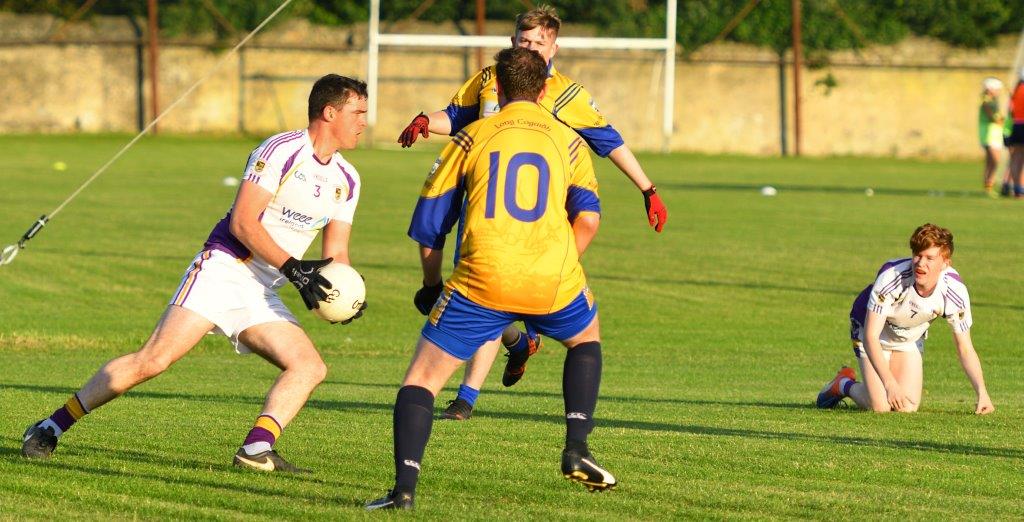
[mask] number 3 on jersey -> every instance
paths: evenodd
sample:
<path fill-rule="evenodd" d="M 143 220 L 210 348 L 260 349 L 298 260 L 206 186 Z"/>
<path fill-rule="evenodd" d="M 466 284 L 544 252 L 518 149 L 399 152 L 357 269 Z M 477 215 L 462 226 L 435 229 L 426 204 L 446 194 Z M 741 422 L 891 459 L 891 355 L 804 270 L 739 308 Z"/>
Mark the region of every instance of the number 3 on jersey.
<path fill-rule="evenodd" d="M 545 214 L 550 176 L 550 170 L 546 160 L 542 155 L 530 152 L 515 153 L 510 159 L 505 172 L 503 191 L 503 202 L 505 209 L 512 218 L 524 222 L 534 222 Z M 521 208 L 516 199 L 519 171 L 523 166 L 531 166 L 537 169 L 538 175 L 537 198 L 532 208 L 526 209 Z M 495 217 L 498 182 L 500 171 L 500 151 L 490 152 L 489 159 L 489 172 L 486 199 L 485 218 L 491 219 Z"/>

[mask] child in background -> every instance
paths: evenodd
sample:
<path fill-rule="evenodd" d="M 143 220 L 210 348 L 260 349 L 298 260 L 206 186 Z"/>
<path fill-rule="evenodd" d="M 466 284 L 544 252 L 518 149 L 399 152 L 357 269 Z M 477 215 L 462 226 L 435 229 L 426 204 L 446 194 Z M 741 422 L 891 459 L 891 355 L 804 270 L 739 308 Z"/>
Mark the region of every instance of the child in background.
<path fill-rule="evenodd" d="M 985 162 L 983 180 L 984 188 L 987 194 L 992 197 L 996 196 L 993 187 L 997 168 L 1004 148 L 1003 137 L 1003 126 L 1004 118 L 999 109 L 999 97 L 1003 88 L 1003 84 L 998 78 L 988 77 L 983 80 L 982 100 L 978 111 L 979 125 L 979 138 L 981 146 L 985 153 Z M 1004 191 L 1008 192 L 1010 179 L 1006 179 L 1004 183 Z"/>

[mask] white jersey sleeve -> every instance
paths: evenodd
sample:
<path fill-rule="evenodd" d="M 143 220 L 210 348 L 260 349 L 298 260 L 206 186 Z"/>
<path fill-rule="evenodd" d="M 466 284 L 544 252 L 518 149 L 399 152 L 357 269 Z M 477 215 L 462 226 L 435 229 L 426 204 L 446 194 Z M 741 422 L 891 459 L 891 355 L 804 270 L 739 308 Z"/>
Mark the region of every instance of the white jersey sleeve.
<path fill-rule="evenodd" d="M 303 144 L 304 133 L 300 130 L 282 133 L 272 136 L 266 140 L 251 153 L 246 164 L 243 180 L 253 182 L 272 194 L 276 193 L 280 185 L 281 179 L 287 168 L 285 164 L 289 159 L 290 153 L 294 153 Z"/>
<path fill-rule="evenodd" d="M 337 220 L 352 224 L 354 219 L 354 215 L 359 201 L 361 190 L 361 181 L 358 172 L 352 164 L 348 162 L 338 153 L 336 158 L 346 184 L 341 190 L 345 190 L 346 193 L 342 195 L 344 200 L 332 217 L 332 220 Z"/>
<path fill-rule="evenodd" d="M 944 301 L 944 317 L 955 333 L 961 333 L 969 331 L 972 325 L 972 319 L 969 296 L 966 286 L 962 281 L 958 273 L 950 267 L 942 276 L 945 287 L 942 294 Z"/>
<path fill-rule="evenodd" d="M 905 290 L 905 280 L 913 274 L 905 260 L 893 260 L 886 263 L 879 272 L 868 297 L 867 310 L 885 317 L 893 315 L 895 305 Z"/>

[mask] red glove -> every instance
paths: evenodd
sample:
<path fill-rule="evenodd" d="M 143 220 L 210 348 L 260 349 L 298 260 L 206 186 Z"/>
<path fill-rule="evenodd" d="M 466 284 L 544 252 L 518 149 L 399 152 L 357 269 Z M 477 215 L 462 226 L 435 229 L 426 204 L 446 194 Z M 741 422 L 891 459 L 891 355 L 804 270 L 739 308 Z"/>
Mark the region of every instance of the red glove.
<path fill-rule="evenodd" d="M 643 191 L 645 206 L 650 226 L 654 227 L 657 232 L 661 232 L 667 220 L 668 214 L 667 210 L 660 197 L 656 192 L 656 187 L 652 185 L 649 189 Z"/>
<path fill-rule="evenodd" d="M 421 135 L 425 138 L 429 138 L 429 118 L 423 113 L 419 113 L 403 131 L 397 141 L 401 143 L 403 148 L 409 147 L 417 140 L 417 134 Z"/>

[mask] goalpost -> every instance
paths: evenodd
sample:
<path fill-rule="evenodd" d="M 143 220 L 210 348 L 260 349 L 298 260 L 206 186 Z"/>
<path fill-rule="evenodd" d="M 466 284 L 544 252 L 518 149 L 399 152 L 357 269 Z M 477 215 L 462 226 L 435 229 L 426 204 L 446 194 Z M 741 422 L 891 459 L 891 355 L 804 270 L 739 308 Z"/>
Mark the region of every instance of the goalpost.
<path fill-rule="evenodd" d="M 380 0 L 371 0 L 369 27 L 369 39 L 367 81 L 369 100 L 367 119 L 371 130 L 376 127 L 377 117 L 379 51 L 381 46 L 406 46 L 476 48 L 481 47 L 503 48 L 509 45 L 508 36 L 443 35 L 380 33 Z M 673 131 L 674 101 L 677 0 L 668 0 L 666 7 L 666 36 L 662 38 L 558 37 L 558 45 L 562 48 L 631 50 L 647 50 L 662 51 L 664 56 L 663 75 L 663 113 L 662 117 L 663 151 L 667 151 Z"/>

